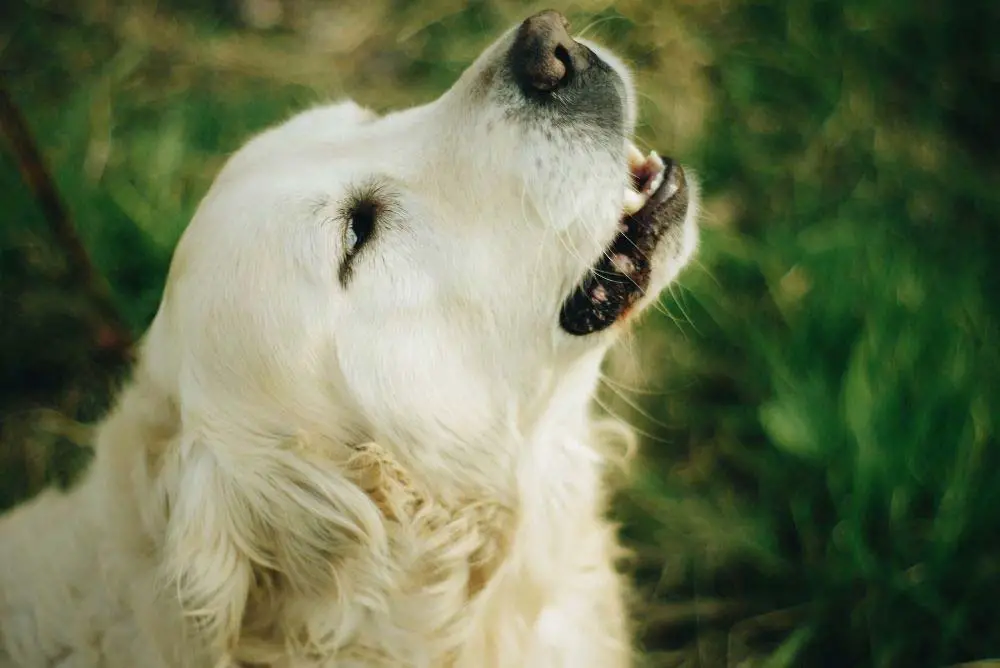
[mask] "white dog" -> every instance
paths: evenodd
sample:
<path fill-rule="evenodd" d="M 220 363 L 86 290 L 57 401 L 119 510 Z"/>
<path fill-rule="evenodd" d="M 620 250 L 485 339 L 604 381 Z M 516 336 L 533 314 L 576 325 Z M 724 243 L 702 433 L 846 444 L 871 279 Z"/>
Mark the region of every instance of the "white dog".
<path fill-rule="evenodd" d="M 134 376 L 98 432 L 95 463 L 70 493 L 50 491 L 14 510 L 0 522 L 0 666 L 24 668 L 308 667 L 611 668 L 631 665 L 631 649 L 614 527 L 603 519 L 605 455 L 589 411 L 602 357 L 628 318 L 654 300 L 692 254 L 696 238 L 694 185 L 674 161 L 639 154 L 629 140 L 636 115 L 632 82 L 620 60 L 592 44 L 570 39 L 562 16 L 546 11 L 513 28 L 485 52 L 446 94 L 431 104 L 380 117 L 350 102 L 307 111 L 253 139 L 224 167 L 177 247 L 161 307 L 143 343 Z"/>

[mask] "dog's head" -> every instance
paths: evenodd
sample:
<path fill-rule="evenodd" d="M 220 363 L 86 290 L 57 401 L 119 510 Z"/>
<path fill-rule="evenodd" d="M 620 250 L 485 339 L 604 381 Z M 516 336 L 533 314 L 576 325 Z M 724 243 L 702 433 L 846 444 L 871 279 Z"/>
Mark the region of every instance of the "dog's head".
<path fill-rule="evenodd" d="M 254 139 L 230 160 L 202 204 L 176 251 L 163 303 L 145 344 L 145 369 L 176 401 L 183 425 L 180 485 L 176 543 L 190 551 L 175 557 L 192 599 L 207 610 L 239 595 L 221 581 L 224 564 L 239 561 L 216 548 L 214 565 L 187 534 L 206 524 L 235 533 L 233 553 L 257 543 L 245 534 L 264 535 L 239 513 L 265 503 L 309 515 L 288 521 L 295 550 L 320 563 L 328 534 L 339 526 L 364 524 L 363 520 L 316 522 L 323 500 L 347 493 L 316 482 L 324 476 L 292 452 L 268 450 L 269 444 L 304 434 L 328 443 L 380 442 L 411 469 L 437 480 L 464 478 L 485 485 L 511 473 L 510 445 L 526 441 L 537 423 L 554 410 L 581 423 L 604 350 L 629 317 L 648 305 L 683 266 L 695 247 L 695 186 L 674 160 L 639 154 L 630 140 L 636 116 L 632 79 L 622 62 L 598 46 L 571 38 L 562 15 L 544 11 L 512 29 L 485 51 L 448 92 L 431 104 L 380 117 L 351 103 L 308 111 Z M 274 565 L 280 557 L 261 553 L 251 558 Z M 257 507 L 258 520 L 273 513 Z"/>
<path fill-rule="evenodd" d="M 650 303 L 687 260 L 696 241 L 694 185 L 676 161 L 641 155 L 629 140 L 635 120 L 634 84 L 619 59 L 593 44 L 572 40 L 561 15 L 544 11 L 501 36 L 436 102 L 379 118 L 351 103 L 310 111 L 256 138 L 231 160 L 207 196 L 177 251 L 160 320 L 177 355 L 168 366 L 208 393 L 280 423 L 290 415 L 312 409 L 317 421 L 334 419 L 342 430 L 389 442 L 475 440 L 527 417 L 580 363 L 595 366 L 615 333 L 634 314 Z"/>

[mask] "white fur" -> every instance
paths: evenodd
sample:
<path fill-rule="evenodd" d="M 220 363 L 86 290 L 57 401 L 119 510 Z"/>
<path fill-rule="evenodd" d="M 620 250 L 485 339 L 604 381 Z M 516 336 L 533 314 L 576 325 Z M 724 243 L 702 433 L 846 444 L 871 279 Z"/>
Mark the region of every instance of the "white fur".
<path fill-rule="evenodd" d="M 145 337 L 135 375 L 98 431 L 95 462 L 71 492 L 47 491 L 0 520 L 0 667 L 140 668 L 257 665 L 278 668 L 399 666 L 612 668 L 629 665 L 631 652 L 614 527 L 604 520 L 604 453 L 588 410 L 602 357 L 619 330 L 572 338 L 558 328 L 558 306 L 615 234 L 626 174 L 621 148 L 515 121 L 489 89 L 490 73 L 511 40 L 508 32 L 437 102 L 380 118 L 350 102 L 307 111 L 253 139 L 228 162 L 177 247 L 160 310 Z M 395 198 L 394 211 L 356 262 L 346 287 L 337 281 L 345 231 L 339 208 L 351 189 L 376 174 Z M 650 302 L 689 258 L 696 239 L 692 201 L 682 246 L 659 257 Z M 626 82 L 625 134 L 635 121 L 632 87 L 622 64 L 601 50 Z"/>

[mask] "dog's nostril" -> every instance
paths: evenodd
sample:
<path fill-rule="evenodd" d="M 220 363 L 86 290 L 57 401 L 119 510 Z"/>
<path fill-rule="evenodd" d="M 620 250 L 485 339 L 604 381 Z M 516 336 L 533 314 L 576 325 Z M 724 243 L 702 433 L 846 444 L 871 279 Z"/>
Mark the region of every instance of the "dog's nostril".
<path fill-rule="evenodd" d="M 585 66 L 585 59 L 579 56 L 583 48 L 572 39 L 567 31 L 569 23 L 563 15 L 553 10 L 547 10 L 526 19 L 518 29 L 510 53 L 510 61 L 514 78 L 525 92 L 551 92 Z"/>
<path fill-rule="evenodd" d="M 572 60 L 569 52 L 567 48 L 564 44 L 559 44 L 555 47 L 554 54 L 555 58 L 563 65 L 565 73 L 567 74 L 572 71 Z"/>

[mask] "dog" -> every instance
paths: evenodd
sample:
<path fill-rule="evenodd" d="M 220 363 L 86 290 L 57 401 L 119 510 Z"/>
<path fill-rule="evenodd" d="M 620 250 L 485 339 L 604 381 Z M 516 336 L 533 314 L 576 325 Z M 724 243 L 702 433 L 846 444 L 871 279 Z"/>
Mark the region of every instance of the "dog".
<path fill-rule="evenodd" d="M 67 493 L 50 489 L 0 519 L 0 666 L 23 668 L 328 667 L 614 668 L 632 665 L 633 653 L 615 526 L 605 519 L 609 433 L 590 409 L 603 357 L 616 338 L 682 269 L 697 247 L 697 186 L 677 161 L 639 152 L 630 139 L 636 121 L 635 86 L 623 61 L 594 43 L 571 37 L 565 17 L 546 10 L 505 31 L 435 102 L 381 116 L 349 100 L 304 111 L 253 138 L 224 165 L 175 249 L 160 307 L 143 340 L 131 378 L 97 431 L 94 462 Z"/>

